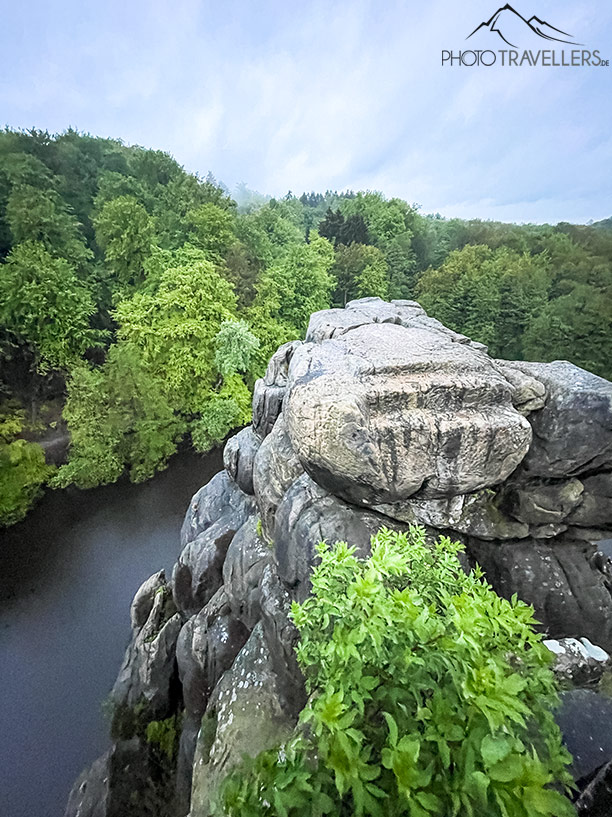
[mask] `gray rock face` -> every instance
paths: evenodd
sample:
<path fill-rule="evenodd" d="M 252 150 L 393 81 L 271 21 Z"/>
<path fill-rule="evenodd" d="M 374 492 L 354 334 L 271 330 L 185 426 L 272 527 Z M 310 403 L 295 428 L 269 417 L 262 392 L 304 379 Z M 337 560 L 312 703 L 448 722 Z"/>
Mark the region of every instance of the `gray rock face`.
<path fill-rule="evenodd" d="M 207 491 L 197 493 L 183 525 L 183 535 L 194 533 L 194 539 L 186 543 L 173 570 L 173 593 L 177 608 L 186 616 L 190 616 L 201 610 L 222 584 L 222 569 L 227 551 L 235 533 L 254 512 L 255 504 L 254 499 L 243 492 L 226 475 L 223 480 L 217 474 L 209 484 L 212 488 L 210 494 L 212 502 L 211 507 L 206 504 Z"/>
<path fill-rule="evenodd" d="M 230 517 L 235 514 L 239 515 L 244 510 L 245 502 L 250 502 L 244 493 L 230 477 L 226 471 L 222 471 L 217 474 L 195 494 L 191 501 L 185 517 L 181 531 L 181 547 L 195 540 L 198 535 L 206 531 L 211 525 L 222 517 Z"/>
<path fill-rule="evenodd" d="M 258 624 L 230 670 L 223 676 L 212 697 L 198 737 L 194 762 L 191 807 L 191 817 L 209 814 L 211 801 L 220 782 L 227 773 L 240 762 L 244 754 L 255 755 L 278 744 L 288 737 L 295 724 L 295 719 L 282 708 L 282 688 L 271 664 L 262 626 Z"/>
<path fill-rule="evenodd" d="M 252 427 L 248 426 L 229 439 L 224 448 L 223 460 L 225 470 L 230 476 L 245 493 L 253 494 L 253 470 L 255 457 L 259 448 L 261 441 L 253 431 Z"/>
<path fill-rule="evenodd" d="M 253 479 L 254 485 L 254 490 L 261 519 L 263 532 L 268 538 L 272 538 L 274 530 L 274 520 L 277 508 L 284 494 L 290 486 L 304 471 L 291 445 L 282 413 L 278 418 L 271 432 L 264 440 L 259 449 L 255 458 Z"/>
<path fill-rule="evenodd" d="M 295 350 L 299 347 L 301 341 L 292 341 L 281 346 L 272 357 L 268 365 L 264 378 L 258 380 L 255 385 L 253 399 L 253 429 L 262 439 L 269 434 L 281 410 L 284 397 L 286 390 L 289 365 Z"/>
<path fill-rule="evenodd" d="M 162 570 L 148 578 L 141 586 L 138 590 L 131 605 L 130 615 L 132 630 L 137 631 L 142 628 L 149 617 L 154 604 L 157 592 L 167 587 L 164 570 Z"/>
<path fill-rule="evenodd" d="M 293 355 L 284 412 L 291 442 L 305 470 L 323 487 L 352 503 L 369 505 L 401 501 L 421 491 L 423 497 L 434 498 L 463 494 L 500 484 L 517 466 L 528 451 L 532 436 L 530 424 L 511 404 L 512 389 L 483 352 L 420 326 L 408 327 L 388 323 L 363 325 L 332 339 L 299 347 Z"/>
<path fill-rule="evenodd" d="M 274 536 L 276 560 L 280 577 L 291 589 L 298 602 L 306 597 L 310 588 L 309 576 L 314 562 L 316 543 L 326 541 L 331 544 L 337 541 L 345 541 L 357 546 L 357 555 L 369 554 L 370 538 L 383 526 L 399 529 L 406 528 L 402 524 L 370 511 L 352 507 L 326 491 L 305 475 L 297 479 L 286 493 L 277 511 Z"/>
<path fill-rule="evenodd" d="M 68 808 L 68 817 L 141 817 L 131 800 L 135 786 L 159 817 L 209 817 L 209 806 L 224 775 L 246 754 L 279 744 L 290 734 L 307 695 L 294 652 L 298 636 L 290 616 L 291 603 L 307 596 L 317 542 L 348 541 L 362 556 L 369 552 L 371 536 L 383 526 L 405 531 L 407 524 L 422 524 L 433 537 L 443 533 L 466 544 L 465 570 L 479 561 L 496 591 L 507 598 L 514 593 L 533 605 L 550 648 L 558 654 L 556 670 L 566 683 L 593 684 L 606 663 L 597 645 L 612 651 L 612 563 L 592 542 L 612 532 L 612 385 L 566 363 L 540 364 L 491 360 L 484 347 L 430 319 L 416 302 L 366 298 L 312 315 L 306 339 L 285 344 L 273 356 L 253 395 L 253 425 L 228 440 L 223 470 L 192 498 L 181 532 L 181 551 L 169 585 L 160 571 L 140 586 L 131 608 L 132 640 L 112 694 L 116 705 L 113 746 L 74 787 Z M 589 691 L 566 699 L 560 717 L 569 748 L 576 753 L 576 776 L 591 774 L 612 757 L 612 709 Z M 178 755 L 161 763 L 146 739 L 146 723 L 170 718 L 182 724 Z M 602 799 L 612 775 L 604 772 L 591 794 Z M 147 788 L 161 770 L 164 783 Z"/>
<path fill-rule="evenodd" d="M 584 488 L 580 504 L 573 510 L 568 519 L 571 524 L 580 526 L 593 527 L 600 526 L 604 529 L 612 529 L 612 472 L 606 472 L 583 478 L 582 483 Z"/>
<path fill-rule="evenodd" d="M 612 731 L 609 726 L 612 721 L 612 700 L 586 689 L 569 690 L 562 694 L 562 707 L 555 716 L 564 736 L 564 741 L 573 757 L 572 773 L 577 781 L 585 778 L 607 763 L 612 756 Z"/>
<path fill-rule="evenodd" d="M 250 630 L 254 627 L 261 615 L 260 602 L 260 582 L 264 569 L 272 560 L 272 548 L 257 533 L 257 522 L 260 517 L 250 517 L 236 533 L 228 549 L 223 568 L 224 591 L 227 595 L 232 617 Z"/>
<path fill-rule="evenodd" d="M 528 539 L 501 543 L 468 540 L 468 551 L 471 557 L 483 567 L 488 579 L 499 594 L 509 599 L 515 593 L 524 601 L 534 606 L 536 616 L 552 637 L 570 637 L 581 634 L 608 650 L 612 649 L 612 600 L 609 567 L 606 558 L 596 559 L 594 546 L 583 542 L 562 541 L 544 542 L 539 540 Z"/>
<path fill-rule="evenodd" d="M 444 530 L 449 528 L 458 533 L 467 534 L 488 540 L 501 540 L 527 537 L 530 533 L 529 525 L 503 513 L 496 503 L 496 494 L 492 491 L 488 490 L 465 495 L 460 495 L 437 499 L 411 499 L 396 503 L 374 506 L 377 511 L 397 520 L 414 525 L 419 525 Z"/>
<path fill-rule="evenodd" d="M 547 397 L 544 408 L 528 417 L 534 429 L 534 440 L 524 464 L 526 469 L 534 475 L 557 478 L 577 475 L 612 466 L 612 384 L 565 361 L 558 361 L 550 364 L 524 363 L 520 366 L 546 386 Z"/>
<path fill-rule="evenodd" d="M 151 720 L 166 718 L 173 710 L 172 688 L 176 673 L 175 653 L 177 640 L 182 622 L 175 609 L 169 587 L 164 583 L 158 585 L 153 596 L 151 608 L 144 623 L 135 629 L 131 643 L 126 652 L 123 664 L 111 693 L 111 698 L 115 706 L 115 720 L 124 718 L 126 710 L 134 710 L 138 707 Z M 142 598 L 142 587 L 135 599 Z"/>

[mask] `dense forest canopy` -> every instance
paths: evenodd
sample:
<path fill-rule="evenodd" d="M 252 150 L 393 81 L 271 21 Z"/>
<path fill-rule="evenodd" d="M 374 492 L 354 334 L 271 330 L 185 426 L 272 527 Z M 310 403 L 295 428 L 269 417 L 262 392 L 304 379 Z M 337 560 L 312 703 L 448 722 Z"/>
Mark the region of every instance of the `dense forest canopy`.
<path fill-rule="evenodd" d="M 181 442 L 204 452 L 249 420 L 251 387 L 278 344 L 303 336 L 310 312 L 362 297 L 416 298 L 433 317 L 487 345 L 493 355 L 511 359 L 542 360 L 565 359 L 612 379 L 612 219 L 592 225 L 520 225 L 422 215 L 416 206 L 375 192 L 289 194 L 279 201 L 238 187 L 236 201 L 210 174 L 205 180 L 187 172 L 168 154 L 68 131 L 55 136 L 39 131 L 0 133 L 0 525 L 21 519 L 42 485 L 90 487 L 117 480 L 126 471 L 135 482 L 149 478 L 165 464 Z M 68 461 L 57 468 L 46 463 L 44 444 L 67 427 L 71 438 Z"/>

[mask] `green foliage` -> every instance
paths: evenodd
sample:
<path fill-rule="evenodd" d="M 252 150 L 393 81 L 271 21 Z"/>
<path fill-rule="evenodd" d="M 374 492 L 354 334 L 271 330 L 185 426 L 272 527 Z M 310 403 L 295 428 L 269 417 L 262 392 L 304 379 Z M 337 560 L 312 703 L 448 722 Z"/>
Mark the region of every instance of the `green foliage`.
<path fill-rule="evenodd" d="M 231 375 L 226 378 L 223 386 L 218 393 L 212 393 L 200 412 L 200 417 L 192 423 L 191 430 L 192 441 L 196 450 L 203 452 L 210 450 L 213 446 L 222 442 L 229 433 L 234 428 L 246 425 L 251 420 L 251 393 L 242 380 L 236 375 Z"/>
<path fill-rule="evenodd" d="M 206 251 L 212 259 L 224 257 L 230 246 L 235 241 L 234 226 L 234 217 L 232 213 L 212 203 L 206 203 L 187 213 L 187 221 L 191 228 L 189 239 L 194 245 Z"/>
<path fill-rule="evenodd" d="M 533 256 L 504 248 L 493 250 L 484 245 L 469 245 L 460 250 L 453 251 L 438 270 L 428 270 L 420 278 L 417 289 L 417 297 L 426 310 L 449 327 L 489 346 L 490 353 L 494 356 L 523 359 L 523 336 L 526 328 L 546 305 L 551 282 L 548 260 L 545 255 Z"/>
<path fill-rule="evenodd" d="M 248 372 L 253 354 L 259 347 L 259 340 L 252 334 L 246 321 L 240 320 L 227 320 L 222 322 L 221 326 L 214 340 L 215 350 L 215 364 L 218 370 L 224 378 L 239 372 L 244 373 Z"/>
<path fill-rule="evenodd" d="M 39 371 L 44 372 L 51 368 L 65 370 L 89 348 L 96 343 L 97 333 L 90 328 L 90 319 L 95 310 L 92 297 L 65 259 L 53 257 L 40 241 L 26 241 L 13 249 L 0 269 L 0 321 L 17 339 L 19 343 L 27 344 L 35 350 L 36 366 Z"/>
<path fill-rule="evenodd" d="M 387 262 L 382 251 L 375 247 L 357 243 L 352 243 L 348 245 L 338 245 L 335 251 L 334 264 L 331 271 L 336 280 L 336 285 L 333 302 L 343 306 L 352 299 L 369 296 L 387 297 L 389 287 Z"/>
<path fill-rule="evenodd" d="M 260 279 L 255 306 L 259 310 L 260 320 L 263 313 L 266 319 L 276 320 L 290 332 L 303 333 L 307 326 L 311 313 L 329 307 L 331 292 L 334 286 L 334 280 L 330 272 L 334 259 L 334 253 L 331 244 L 325 239 L 312 234 L 309 244 L 291 245 L 283 259 L 265 271 Z"/>
<path fill-rule="evenodd" d="M 105 252 L 105 260 L 113 270 L 119 283 L 125 285 L 134 283 L 141 279 L 146 258 L 151 254 L 154 234 L 153 223 L 143 206 L 133 196 L 120 196 L 105 203 L 94 221 L 97 245 Z"/>
<path fill-rule="evenodd" d="M 152 721 L 147 724 L 146 731 L 146 739 L 149 744 L 158 747 L 163 756 L 170 762 L 174 761 L 177 755 L 178 751 L 180 732 L 180 724 L 177 725 L 177 717 L 173 716 L 161 721 Z"/>
<path fill-rule="evenodd" d="M 413 527 L 407 535 L 382 529 L 373 539 L 371 557 L 360 560 L 345 543 L 317 546 L 321 562 L 312 575 L 312 594 L 302 605 L 294 604 L 292 614 L 301 638 L 296 652 L 310 693 L 294 738 L 278 750 L 264 753 L 227 777 L 222 789 L 219 812 L 234 817 L 311 817 L 327 814 L 337 817 L 452 817 L 456 815 L 499 817 L 572 816 L 575 810 L 556 786 L 572 783 L 565 766 L 570 759 L 552 715 L 558 700 L 549 654 L 534 631 L 533 609 L 514 598 L 509 602 L 498 597 L 485 582 L 479 569 L 467 576 L 456 556 L 462 547 L 443 537 L 431 548 L 422 529 Z"/>
<path fill-rule="evenodd" d="M 52 474 L 54 469 L 46 465 L 44 453 L 40 445 L 20 439 L 9 442 L 0 435 L 0 526 L 13 524 L 23 519 L 34 501 L 40 493 L 42 487 Z"/>
<path fill-rule="evenodd" d="M 185 421 L 177 415 L 160 389 L 160 385 L 143 364 L 142 358 L 135 346 L 113 346 L 104 368 L 95 369 L 83 364 L 75 368 L 68 384 L 68 394 L 64 415 L 71 433 L 71 445 L 68 464 L 62 465 L 53 481 L 53 485 L 63 487 L 72 483 L 81 488 L 90 488 L 96 485 L 115 482 L 127 467 L 132 481 L 139 482 L 149 478 L 158 470 L 164 467 L 185 430 Z"/>

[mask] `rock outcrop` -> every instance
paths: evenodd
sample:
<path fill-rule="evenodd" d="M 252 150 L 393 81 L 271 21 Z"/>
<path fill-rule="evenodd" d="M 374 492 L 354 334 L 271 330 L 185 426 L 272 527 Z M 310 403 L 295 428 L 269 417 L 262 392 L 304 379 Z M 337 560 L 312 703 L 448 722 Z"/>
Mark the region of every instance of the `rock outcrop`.
<path fill-rule="evenodd" d="M 291 601 L 307 596 L 316 542 L 346 540 L 367 554 L 370 538 L 382 525 L 403 531 L 408 524 L 422 524 L 431 535 L 446 534 L 465 542 L 468 564 L 480 563 L 497 592 L 508 597 L 515 593 L 533 605 L 548 639 L 584 637 L 584 642 L 553 642 L 586 666 L 566 669 L 570 676 L 597 665 L 590 643 L 612 650 L 612 568 L 593 542 L 612 535 L 612 384 L 567 363 L 514 363 L 492 359 L 482 346 L 430 319 L 417 303 L 370 298 L 312 315 L 305 342 L 288 342 L 277 351 L 253 392 L 253 425 L 227 441 L 223 470 L 193 497 L 181 531 L 181 552 L 169 583 L 157 573 L 138 592 L 132 607 L 133 638 L 113 694 L 117 719 L 113 749 L 76 783 L 67 812 L 68 817 L 112 817 L 131 813 L 119 795 L 125 776 L 116 758 L 135 753 L 144 767 L 151 748 L 141 724 L 182 716 L 172 767 L 173 813 L 206 817 L 218 782 L 244 752 L 253 754 L 280 741 L 291 731 L 306 697 L 294 655 L 296 634 L 288 615 Z"/>

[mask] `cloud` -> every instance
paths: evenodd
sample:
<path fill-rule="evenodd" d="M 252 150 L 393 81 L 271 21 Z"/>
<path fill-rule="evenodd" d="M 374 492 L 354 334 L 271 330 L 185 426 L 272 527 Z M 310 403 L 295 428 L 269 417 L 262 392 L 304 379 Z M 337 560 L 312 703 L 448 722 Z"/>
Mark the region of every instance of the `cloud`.
<path fill-rule="evenodd" d="M 27 11 L 13 7 L 4 14 L 7 47 L 1 57 L 11 77 L 0 86 L 0 101 L 7 125 L 60 130 L 68 126 L 172 152 L 190 171 L 212 172 L 231 186 L 240 181 L 273 195 L 310 190 L 371 188 L 422 203 L 424 210 L 447 214 L 523 220 L 583 220 L 608 214 L 607 182 L 611 168 L 609 92 L 612 69 L 489 69 L 441 68 L 441 48 L 463 48 L 467 29 L 496 10 L 489 0 L 476 0 L 469 9 L 451 0 L 435 0 L 427 5 L 389 0 L 383 5 L 365 0 L 288 4 L 273 0 L 229 0 L 223 5 L 199 0 L 111 2 L 101 7 L 65 0 L 50 7 L 38 0 Z M 604 51 L 612 30 L 612 10 L 596 8 L 595 0 L 523 1 L 518 10 L 550 20 Z"/>

